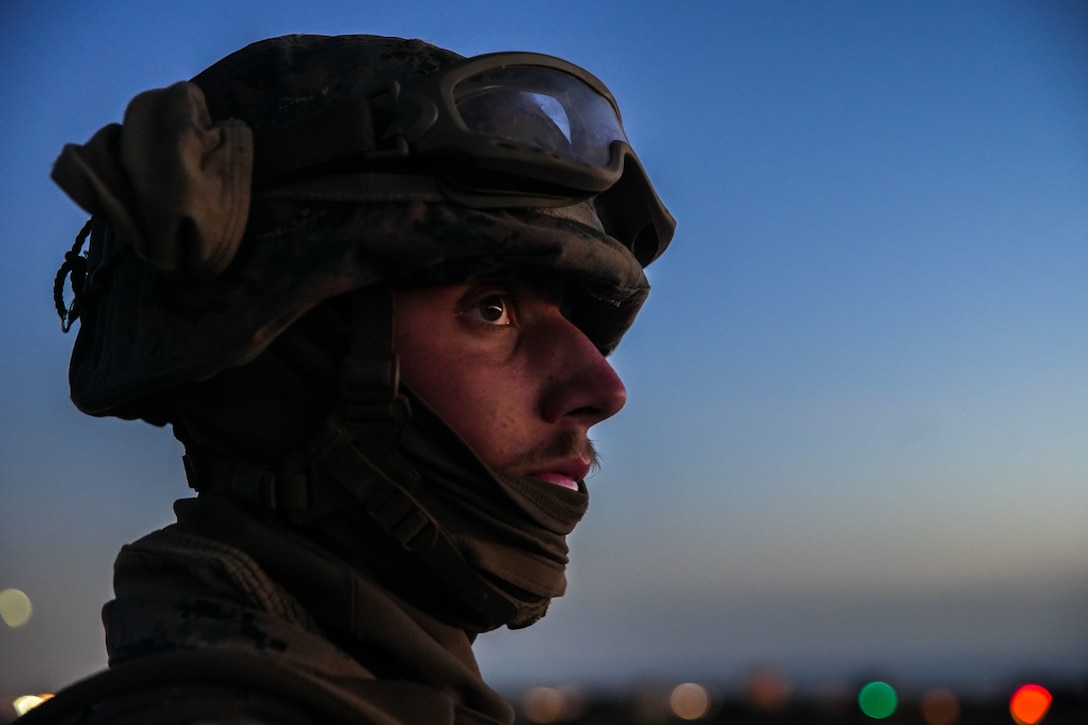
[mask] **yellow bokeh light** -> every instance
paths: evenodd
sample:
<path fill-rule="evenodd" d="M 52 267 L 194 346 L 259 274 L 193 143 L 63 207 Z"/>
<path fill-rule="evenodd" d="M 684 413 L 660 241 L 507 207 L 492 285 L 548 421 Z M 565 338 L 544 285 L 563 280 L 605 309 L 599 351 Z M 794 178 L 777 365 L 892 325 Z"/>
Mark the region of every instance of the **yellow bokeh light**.
<path fill-rule="evenodd" d="M 562 720 L 565 714 L 565 699 L 562 693 L 557 689 L 548 687 L 538 687 L 528 691 L 523 700 L 522 705 L 526 718 L 535 723 L 552 723 Z"/>
<path fill-rule="evenodd" d="M 0 592 L 0 617 L 8 627 L 15 628 L 25 625 L 32 616 L 32 606 L 29 597 L 23 592 L 17 589 L 5 589 Z"/>
<path fill-rule="evenodd" d="M 51 693 L 41 695 L 28 695 L 15 698 L 12 704 L 15 711 L 19 716 L 24 715 L 31 710 L 52 697 Z"/>
<path fill-rule="evenodd" d="M 694 683 L 684 683 L 673 689 L 669 699 L 670 708 L 675 716 L 684 720 L 696 720 L 704 717 L 710 712 L 710 695 L 704 686 Z"/>

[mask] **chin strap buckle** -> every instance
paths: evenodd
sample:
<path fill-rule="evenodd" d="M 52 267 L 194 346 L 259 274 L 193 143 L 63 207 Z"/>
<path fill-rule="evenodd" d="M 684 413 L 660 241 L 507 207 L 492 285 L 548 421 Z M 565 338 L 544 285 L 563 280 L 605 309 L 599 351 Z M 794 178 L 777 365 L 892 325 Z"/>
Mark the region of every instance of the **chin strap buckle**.
<path fill-rule="evenodd" d="M 380 444 L 376 444 L 372 437 L 357 438 L 355 426 L 348 427 L 341 425 L 334 419 L 330 419 L 315 438 L 310 448 L 310 455 L 324 473 L 364 506 L 367 512 L 378 526 L 408 551 L 422 551 L 433 547 L 439 536 L 437 523 L 408 490 L 420 479 L 414 471 Z M 382 456 L 380 464 L 369 455 Z"/>
<path fill-rule="evenodd" d="M 271 510 L 290 511 L 308 511 L 313 503 L 310 491 L 308 471 L 277 470 L 258 464 L 220 459 L 202 454 L 197 457 L 185 454 L 182 458 L 189 487 L 199 493 L 208 492 L 221 494 L 242 502 Z"/>
<path fill-rule="evenodd" d="M 410 408 L 406 399 L 399 394 L 399 364 L 393 341 L 393 290 L 389 283 L 380 283 L 352 292 L 350 300 L 350 348 L 342 367 L 340 383 L 344 420 L 356 437 L 362 438 L 368 455 L 378 453 L 383 448 L 389 452 L 395 447 L 410 418 Z"/>

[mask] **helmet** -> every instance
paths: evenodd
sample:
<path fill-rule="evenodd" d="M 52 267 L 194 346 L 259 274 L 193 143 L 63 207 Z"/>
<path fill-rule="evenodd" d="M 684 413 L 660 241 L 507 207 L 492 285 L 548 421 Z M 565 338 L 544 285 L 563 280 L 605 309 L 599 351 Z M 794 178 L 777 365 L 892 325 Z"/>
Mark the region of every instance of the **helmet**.
<path fill-rule="evenodd" d="M 615 101 L 600 80 L 566 61 L 530 53 L 499 53 L 467 59 L 419 41 L 361 35 L 293 36 L 260 41 L 226 57 L 189 81 L 139 95 L 128 107 L 123 124 L 109 124 L 83 146 L 67 145 L 54 166 L 53 179 L 92 215 L 58 274 L 56 292 L 63 325 L 82 319 L 69 370 L 73 401 L 85 413 L 170 422 L 171 395 L 188 404 L 195 386 L 214 399 L 217 384 L 234 388 L 234 374 L 253 370 L 280 346 L 305 345 L 310 322 L 339 301 L 348 307 L 348 332 L 332 335 L 341 345 L 341 404 L 311 438 L 273 465 L 243 453 L 226 462 L 186 440 L 189 481 L 200 491 L 215 491 L 280 511 L 293 526 L 316 526 L 345 553 L 365 550 L 369 565 L 397 578 L 419 562 L 465 605 L 454 616 L 476 631 L 534 622 L 565 586 L 566 536 L 586 508 L 584 491 L 539 491 L 539 483 L 489 470 L 424 404 L 399 393 L 392 343 L 391 284 L 452 283 L 513 269 L 562 277 L 576 294 L 572 320 L 605 355 L 613 351 L 649 293 L 643 268 L 663 252 L 675 228 L 628 143 Z M 362 530 L 352 515 L 381 530 L 394 545 L 379 557 L 353 540 Z M 76 299 L 66 309 L 60 300 L 61 284 L 70 273 Z"/>
<path fill-rule="evenodd" d="M 123 125 L 110 124 L 83 146 L 67 145 L 54 166 L 53 178 L 96 218 L 85 263 L 74 249 L 58 278 L 72 270 L 76 299 L 70 312 L 83 317 L 70 371 L 73 401 L 89 415 L 142 416 L 140 400 L 255 359 L 283 330 L 324 299 L 383 281 L 462 279 L 484 271 L 514 267 L 549 269 L 578 283 L 588 302 L 578 324 L 606 354 L 614 348 L 646 297 L 648 285 L 641 270 L 668 245 L 674 226 L 626 141 L 614 100 L 600 81 L 570 63 L 532 54 L 496 54 L 468 60 L 420 41 L 361 35 L 333 36 L 294 35 L 256 42 L 209 67 L 190 82 L 143 94 L 130 103 Z M 508 117 L 517 111 L 522 123 L 485 129 L 477 119 Z"/>

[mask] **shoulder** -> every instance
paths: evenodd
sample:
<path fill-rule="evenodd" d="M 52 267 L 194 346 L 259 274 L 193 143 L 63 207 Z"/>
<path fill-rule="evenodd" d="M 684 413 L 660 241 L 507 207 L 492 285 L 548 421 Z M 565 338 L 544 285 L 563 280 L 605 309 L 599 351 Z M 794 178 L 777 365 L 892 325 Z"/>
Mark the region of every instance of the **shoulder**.
<path fill-rule="evenodd" d="M 422 722 L 453 722 L 451 717 L 441 717 L 444 705 L 425 714 L 438 719 L 404 719 L 380 702 L 335 686 L 258 657 L 210 650 L 178 652 L 141 658 L 110 669 L 73 684 L 19 719 L 20 725 L 142 725 L 149 722 L 159 725 L 305 725 L 349 723 L 376 725 Z"/>
<path fill-rule="evenodd" d="M 153 723 L 157 725 L 317 725 L 321 720 L 299 708 L 297 704 L 269 694 L 234 688 L 175 685 L 107 696 L 90 703 L 67 701 L 68 693 L 63 691 L 31 713 L 21 719 L 20 725 L 144 725 Z M 31 715 L 42 715 L 43 719 L 32 719 Z M 50 706 L 57 706 L 61 709 L 50 710 Z"/>

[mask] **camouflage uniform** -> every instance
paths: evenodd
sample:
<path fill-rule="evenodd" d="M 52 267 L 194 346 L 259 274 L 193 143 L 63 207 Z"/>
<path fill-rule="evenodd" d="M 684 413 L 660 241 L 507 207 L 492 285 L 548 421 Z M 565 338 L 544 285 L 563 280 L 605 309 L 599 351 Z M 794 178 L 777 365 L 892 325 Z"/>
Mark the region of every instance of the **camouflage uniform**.
<path fill-rule="evenodd" d="M 481 678 L 470 647 L 476 634 L 502 626 L 528 627 L 565 588 L 566 536 L 587 509 L 587 494 L 491 470 L 410 390 L 397 384 L 391 345 L 390 285 L 455 283 L 510 270 L 559 276 L 577 293 L 572 320 L 604 354 L 612 352 L 649 292 L 642 267 L 663 250 L 673 230 L 662 206 L 648 257 L 614 231 L 600 194 L 532 207 L 477 208 L 450 200 L 427 166 L 357 173 L 331 166 L 262 185 L 272 165 L 293 163 L 291 148 L 274 148 L 277 130 L 338 103 L 436 72 L 461 58 L 422 42 L 367 36 L 290 36 L 257 43 L 221 61 L 188 82 L 136 97 L 121 124 L 109 125 L 83 146 L 67 146 L 54 169 L 55 180 L 93 216 L 87 256 L 74 247 L 57 282 L 70 273 L 77 300 L 61 317 L 82 319 L 70 371 L 73 401 L 83 412 L 169 423 L 186 448 L 187 474 L 199 497 L 176 502 L 177 523 L 124 548 L 116 562 L 115 599 L 104 608 L 110 664 L 122 685 L 88 687 L 70 722 L 235 722 L 510 723 L 514 712 Z"/>

